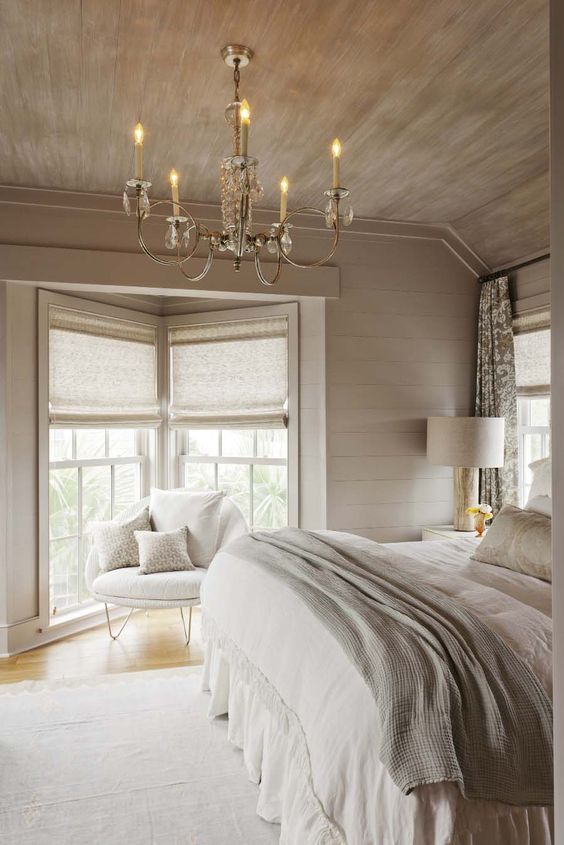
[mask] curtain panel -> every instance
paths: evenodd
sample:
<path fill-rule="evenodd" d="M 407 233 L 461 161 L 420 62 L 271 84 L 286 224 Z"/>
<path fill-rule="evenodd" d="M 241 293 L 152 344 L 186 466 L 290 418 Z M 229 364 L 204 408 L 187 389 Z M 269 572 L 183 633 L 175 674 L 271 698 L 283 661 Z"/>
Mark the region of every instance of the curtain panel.
<path fill-rule="evenodd" d="M 517 426 L 517 400 L 512 310 L 509 292 L 509 280 L 506 275 L 492 280 L 482 282 L 479 309 L 476 397 L 475 415 L 483 417 L 505 417 L 505 459 L 503 467 L 482 469 L 480 475 L 480 501 L 489 503 L 496 513 L 503 504 L 518 504 L 518 449 Z"/>
<path fill-rule="evenodd" d="M 283 428 L 287 421 L 288 374 L 288 325 L 286 316 L 187 325 L 170 327 L 169 334 L 171 376 L 170 380 L 171 402 L 169 412 L 171 425 L 175 427 L 206 428 Z"/>

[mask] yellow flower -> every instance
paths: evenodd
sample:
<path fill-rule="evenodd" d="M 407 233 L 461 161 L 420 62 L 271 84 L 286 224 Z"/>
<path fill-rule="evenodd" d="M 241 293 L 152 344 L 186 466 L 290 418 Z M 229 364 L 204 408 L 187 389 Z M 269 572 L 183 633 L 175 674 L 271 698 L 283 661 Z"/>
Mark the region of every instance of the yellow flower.
<path fill-rule="evenodd" d="M 466 509 L 466 513 L 474 515 L 480 512 L 480 508 L 477 506 L 472 506 L 474 507 L 469 507 Z"/>

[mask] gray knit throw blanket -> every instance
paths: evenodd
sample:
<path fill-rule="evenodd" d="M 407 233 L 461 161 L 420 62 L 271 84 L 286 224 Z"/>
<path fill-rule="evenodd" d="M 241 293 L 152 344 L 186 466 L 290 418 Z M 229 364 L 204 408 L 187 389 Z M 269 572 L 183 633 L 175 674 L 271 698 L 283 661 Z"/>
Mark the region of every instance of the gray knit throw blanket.
<path fill-rule="evenodd" d="M 395 784 L 406 794 L 418 786 L 446 781 L 457 783 L 466 798 L 505 802 L 514 805 L 549 805 L 553 803 L 552 744 L 552 705 L 541 685 L 524 661 L 486 624 L 447 596 L 401 570 L 402 556 L 376 543 L 369 550 L 354 548 L 348 541 L 297 529 L 286 529 L 270 533 L 259 532 L 240 538 L 230 545 L 230 551 L 267 571 L 293 590 L 330 632 L 359 671 L 376 703 L 381 741 L 379 757 Z"/>

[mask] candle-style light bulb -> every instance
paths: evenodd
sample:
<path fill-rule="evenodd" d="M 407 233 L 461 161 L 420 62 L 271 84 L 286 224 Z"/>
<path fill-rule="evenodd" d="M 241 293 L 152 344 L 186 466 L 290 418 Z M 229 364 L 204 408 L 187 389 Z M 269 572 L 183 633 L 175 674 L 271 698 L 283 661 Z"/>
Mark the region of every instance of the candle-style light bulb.
<path fill-rule="evenodd" d="M 172 169 L 169 175 L 173 205 L 173 216 L 179 216 L 179 179 L 178 174 L 175 169 Z"/>
<path fill-rule="evenodd" d="M 241 139 L 241 156 L 247 156 L 248 152 L 248 140 L 250 124 L 250 107 L 247 100 L 243 99 L 240 106 Z"/>
<path fill-rule="evenodd" d="M 141 181 L 143 178 L 143 150 L 144 132 L 142 124 L 138 122 L 134 130 L 135 156 L 135 179 Z"/>
<path fill-rule="evenodd" d="M 338 138 L 335 138 L 332 144 L 333 168 L 333 188 L 337 188 L 341 186 L 339 184 L 340 180 L 340 160 L 342 149 L 341 143 Z"/>
<path fill-rule="evenodd" d="M 289 184 L 287 177 L 283 177 L 280 183 L 280 189 L 281 193 L 280 200 L 280 222 L 283 222 L 287 214 L 287 199 Z"/>

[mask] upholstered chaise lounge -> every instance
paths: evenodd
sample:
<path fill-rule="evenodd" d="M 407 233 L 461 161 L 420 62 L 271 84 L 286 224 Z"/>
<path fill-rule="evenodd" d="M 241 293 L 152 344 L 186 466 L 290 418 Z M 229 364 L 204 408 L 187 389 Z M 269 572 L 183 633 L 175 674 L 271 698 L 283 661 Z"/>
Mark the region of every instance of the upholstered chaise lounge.
<path fill-rule="evenodd" d="M 200 588 L 207 572 L 207 568 L 199 567 L 186 571 L 161 572 L 145 575 L 140 573 L 139 567 L 130 566 L 101 573 L 96 548 L 92 547 L 85 566 L 85 581 L 88 589 L 96 600 L 104 603 L 108 628 L 111 638 L 116 640 L 124 629 L 134 609 L 151 609 L 180 608 L 187 646 L 190 642 L 192 614 L 192 607 L 200 603 Z M 232 540 L 249 530 L 241 510 L 226 496 L 222 501 L 216 551 L 223 547 Z M 118 632 L 113 634 L 107 605 L 116 605 L 132 608 Z M 131 506 L 115 517 L 116 522 L 127 522 L 149 505 L 149 496 Z M 187 631 L 183 610 L 185 606 L 190 608 Z"/>

